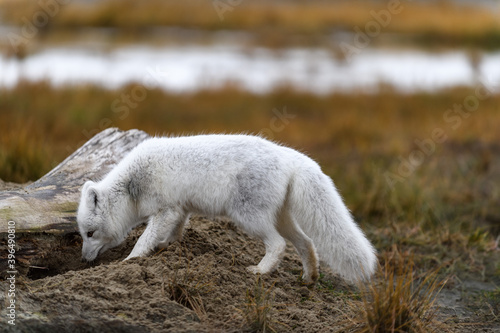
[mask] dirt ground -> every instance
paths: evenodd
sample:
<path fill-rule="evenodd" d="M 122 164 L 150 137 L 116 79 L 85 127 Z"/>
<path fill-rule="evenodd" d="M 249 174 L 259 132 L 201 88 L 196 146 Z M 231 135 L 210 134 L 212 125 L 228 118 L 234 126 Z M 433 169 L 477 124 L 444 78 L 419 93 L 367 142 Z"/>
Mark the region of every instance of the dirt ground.
<path fill-rule="evenodd" d="M 138 239 L 143 227 L 133 231 L 124 244 L 107 252 L 91 264 L 81 262 L 81 237 L 76 233 L 60 237 L 44 234 L 23 235 L 18 238 L 16 294 L 16 326 L 8 325 L 5 320 L 6 292 L 0 294 L 2 309 L 0 332 L 250 332 L 259 331 L 256 322 L 267 323 L 267 331 L 286 332 L 330 332 L 357 331 L 362 304 L 357 288 L 346 284 L 323 268 L 320 280 L 315 286 L 307 286 L 301 282 L 301 263 L 294 249 L 289 244 L 286 255 L 276 272 L 260 278 L 246 271 L 247 266 L 257 264 L 265 253 L 263 244 L 239 231 L 227 220 L 194 216 L 186 229 L 182 242 L 172 244 L 167 248 L 148 257 L 122 262 Z M 494 312 L 498 304 L 488 304 L 478 296 L 485 290 L 492 290 L 493 284 L 470 280 L 450 283 L 442 291 L 438 300 L 438 318 L 443 324 L 436 323 L 436 329 L 445 332 L 500 332 L 499 321 Z M 6 276 L 5 239 L 0 241 L 2 262 L 1 269 L 3 280 Z M 8 281 L 1 280 L 2 290 L 8 290 Z M 29 261 L 30 256 L 38 259 Z"/>
<path fill-rule="evenodd" d="M 170 330 L 184 332 L 251 331 L 251 326 L 244 317 L 252 315 L 252 304 L 260 289 L 264 297 L 262 302 L 254 307 L 266 307 L 266 297 L 271 308 L 270 326 L 279 331 L 293 329 L 297 331 L 334 331 L 339 327 L 337 322 L 347 319 L 349 297 L 341 295 L 350 293 L 349 287 L 331 275 L 327 277 L 335 286 L 335 290 L 324 292 L 306 286 L 300 281 L 301 264 L 291 246 L 279 270 L 268 276 L 263 277 L 260 285 L 257 277 L 245 270 L 247 266 L 258 263 L 264 253 L 263 245 L 238 231 L 228 221 L 194 218 L 185 232 L 183 241 L 147 258 L 135 259 L 125 262 L 121 261 L 132 248 L 142 230 L 135 230 L 125 244 L 108 252 L 91 265 L 80 261 L 81 239 L 76 235 L 69 235 L 55 245 L 51 235 L 33 237 L 32 242 L 52 244 L 45 257 L 22 272 L 19 285 L 19 316 L 14 331 L 25 332 L 32 330 L 39 332 L 68 330 L 76 326 L 81 331 L 119 331 L 141 332 Z M 187 302 L 173 300 L 175 294 L 182 294 L 183 289 L 188 296 Z"/>

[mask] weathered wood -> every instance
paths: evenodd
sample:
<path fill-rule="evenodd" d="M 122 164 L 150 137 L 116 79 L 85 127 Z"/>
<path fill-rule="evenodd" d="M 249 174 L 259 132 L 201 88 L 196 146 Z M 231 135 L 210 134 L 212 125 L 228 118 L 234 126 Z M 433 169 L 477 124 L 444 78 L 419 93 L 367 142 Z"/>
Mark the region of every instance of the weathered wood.
<path fill-rule="evenodd" d="M 46 232 L 63 234 L 77 231 L 76 212 L 80 196 L 81 186 L 88 180 L 98 180 L 111 170 L 125 155 L 141 142 L 149 137 L 147 133 L 137 130 L 130 130 L 125 132 L 115 128 L 110 128 L 99 133 L 91 139 L 56 167 L 37 181 L 21 189 L 0 192 L 0 234 L 7 232 L 8 221 L 15 221 L 16 232 Z"/>

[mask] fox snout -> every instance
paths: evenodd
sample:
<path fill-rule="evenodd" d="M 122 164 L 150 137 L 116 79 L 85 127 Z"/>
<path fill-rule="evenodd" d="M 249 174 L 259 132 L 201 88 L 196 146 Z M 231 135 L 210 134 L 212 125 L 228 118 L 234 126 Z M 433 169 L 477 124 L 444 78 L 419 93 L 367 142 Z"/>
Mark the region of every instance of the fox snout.
<path fill-rule="evenodd" d="M 82 248 L 82 261 L 92 262 L 96 259 L 102 247 L 103 246 L 93 246 L 87 242 L 84 241 Z"/>

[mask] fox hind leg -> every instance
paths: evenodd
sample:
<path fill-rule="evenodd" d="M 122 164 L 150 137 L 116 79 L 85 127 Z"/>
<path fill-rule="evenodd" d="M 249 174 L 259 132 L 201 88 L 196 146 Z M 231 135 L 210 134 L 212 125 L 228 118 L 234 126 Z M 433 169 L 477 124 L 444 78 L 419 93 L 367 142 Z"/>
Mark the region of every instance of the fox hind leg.
<path fill-rule="evenodd" d="M 247 270 L 255 274 L 265 274 L 274 270 L 279 264 L 284 254 L 286 247 L 286 241 L 276 229 L 276 214 L 271 210 L 261 210 L 249 205 L 245 205 L 245 200 L 236 201 L 235 208 L 227 214 L 239 227 L 250 235 L 258 237 L 264 242 L 266 251 L 265 255 L 261 260 L 258 265 L 247 267 Z"/>
<path fill-rule="evenodd" d="M 254 266 L 250 266 L 246 269 L 255 274 L 259 273 L 262 274 L 266 274 L 272 272 L 279 264 L 284 254 L 286 246 L 286 241 L 277 231 L 274 226 L 265 233 L 258 235 L 263 241 L 266 249 L 266 253 L 258 265 Z"/>
<path fill-rule="evenodd" d="M 319 278 L 318 260 L 316 250 L 312 241 L 301 229 L 296 223 L 289 211 L 287 206 L 284 208 L 281 215 L 278 226 L 278 230 L 281 235 L 292 243 L 296 249 L 302 261 L 304 273 L 303 274 L 303 280 L 308 283 L 314 282 Z"/>

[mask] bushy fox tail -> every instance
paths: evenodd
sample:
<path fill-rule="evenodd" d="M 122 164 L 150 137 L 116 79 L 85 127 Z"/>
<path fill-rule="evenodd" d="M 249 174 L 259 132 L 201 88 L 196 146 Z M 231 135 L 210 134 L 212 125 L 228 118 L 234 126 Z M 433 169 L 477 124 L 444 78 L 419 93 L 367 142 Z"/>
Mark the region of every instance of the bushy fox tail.
<path fill-rule="evenodd" d="M 289 194 L 289 211 L 293 218 L 303 231 L 312 241 L 316 248 L 320 261 L 325 262 L 333 271 L 349 281 L 355 282 L 369 279 L 375 271 L 377 262 L 375 249 L 355 222 L 336 189 L 331 179 L 323 173 L 319 167 L 315 164 L 302 169 L 293 176 Z"/>

